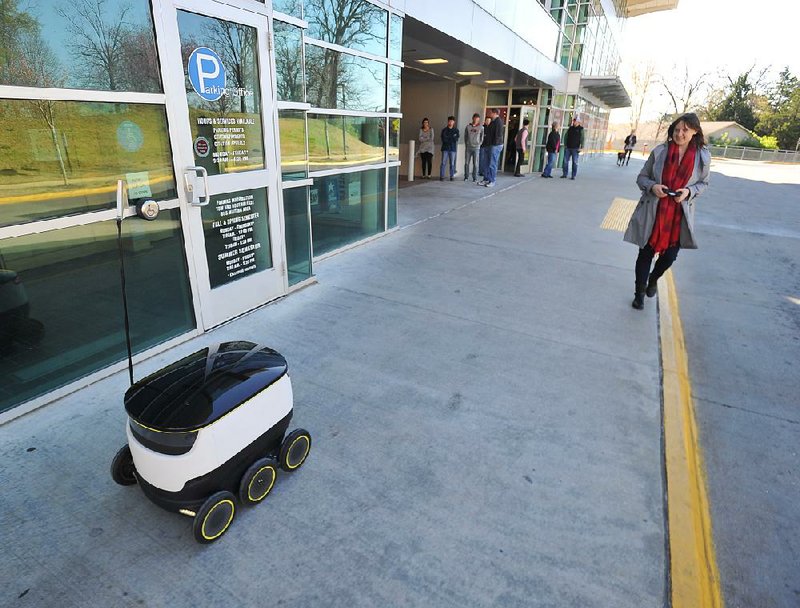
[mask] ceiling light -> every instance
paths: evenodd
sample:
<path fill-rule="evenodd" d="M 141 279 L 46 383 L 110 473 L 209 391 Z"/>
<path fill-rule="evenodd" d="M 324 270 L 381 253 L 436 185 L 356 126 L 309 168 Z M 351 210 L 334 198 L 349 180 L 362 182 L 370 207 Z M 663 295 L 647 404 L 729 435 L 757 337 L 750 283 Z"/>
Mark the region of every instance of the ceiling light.
<path fill-rule="evenodd" d="M 488 84 L 504 84 L 507 82 L 504 80 L 500 79 L 497 79 L 493 80 L 485 80 L 485 83 Z"/>
<path fill-rule="evenodd" d="M 439 64 L 443 64 L 448 63 L 448 60 L 441 58 L 432 58 L 428 59 L 420 59 L 416 60 L 417 62 L 428 65 Z"/>
<path fill-rule="evenodd" d="M 459 71 L 455 74 L 462 76 L 475 76 L 483 74 L 481 73 L 483 72 L 475 71 Z"/>

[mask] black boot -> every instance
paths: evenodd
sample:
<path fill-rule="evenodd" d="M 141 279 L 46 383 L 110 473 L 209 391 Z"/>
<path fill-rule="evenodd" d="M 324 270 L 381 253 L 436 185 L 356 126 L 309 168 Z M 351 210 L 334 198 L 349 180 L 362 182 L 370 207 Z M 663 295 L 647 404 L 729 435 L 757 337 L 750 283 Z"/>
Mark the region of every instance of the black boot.
<path fill-rule="evenodd" d="M 657 278 L 654 278 L 651 274 L 649 281 L 645 290 L 646 296 L 651 298 L 655 296 L 657 292 Z"/>
<path fill-rule="evenodd" d="M 631 305 L 634 309 L 641 310 L 644 308 L 644 300 L 646 285 L 642 284 L 636 284 L 635 292 L 635 296 L 633 300 Z"/>

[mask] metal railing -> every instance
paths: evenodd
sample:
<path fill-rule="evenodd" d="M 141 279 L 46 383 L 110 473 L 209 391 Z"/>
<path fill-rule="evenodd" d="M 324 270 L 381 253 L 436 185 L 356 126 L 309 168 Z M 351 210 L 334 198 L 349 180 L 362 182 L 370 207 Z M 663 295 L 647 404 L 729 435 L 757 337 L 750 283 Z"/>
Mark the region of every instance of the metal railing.
<path fill-rule="evenodd" d="M 750 148 L 739 146 L 728 146 L 710 145 L 709 148 L 713 157 L 742 160 L 750 160 L 771 162 L 794 163 L 800 163 L 800 151 L 774 150 Z"/>

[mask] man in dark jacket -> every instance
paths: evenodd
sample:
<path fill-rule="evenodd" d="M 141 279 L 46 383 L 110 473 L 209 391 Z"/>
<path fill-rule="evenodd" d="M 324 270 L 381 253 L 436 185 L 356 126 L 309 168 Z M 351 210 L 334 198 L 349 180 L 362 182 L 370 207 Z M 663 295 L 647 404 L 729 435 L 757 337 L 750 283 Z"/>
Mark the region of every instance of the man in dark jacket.
<path fill-rule="evenodd" d="M 504 129 L 504 124 L 499 115 L 499 111 L 496 107 L 491 110 L 492 121 L 485 131 L 485 140 L 489 140 L 490 150 L 489 165 L 485 168 L 485 179 L 478 184 L 489 188 L 495 185 L 498 163 L 499 158 L 503 147 Z"/>
<path fill-rule="evenodd" d="M 542 174 L 542 178 L 552 178 L 551 172 L 557 157 L 560 146 L 560 142 L 559 123 L 553 121 L 551 131 L 548 135 L 546 146 L 547 158 L 546 165 Z"/>
<path fill-rule="evenodd" d="M 449 170 L 450 180 L 453 181 L 456 170 L 457 143 L 460 135 L 459 131 L 455 126 L 455 116 L 449 116 L 447 126 L 442 129 L 441 136 L 442 145 L 441 149 L 442 153 L 442 157 L 440 169 L 440 181 L 444 180 L 445 171 L 445 167 L 449 162 Z"/>
<path fill-rule="evenodd" d="M 578 157 L 583 144 L 583 128 L 580 124 L 579 116 L 575 116 L 572 121 L 572 125 L 568 128 L 565 140 L 565 152 L 562 169 L 563 171 L 562 178 L 566 178 L 568 173 L 570 159 L 572 159 L 572 169 L 571 180 L 576 179 L 578 164 Z"/>

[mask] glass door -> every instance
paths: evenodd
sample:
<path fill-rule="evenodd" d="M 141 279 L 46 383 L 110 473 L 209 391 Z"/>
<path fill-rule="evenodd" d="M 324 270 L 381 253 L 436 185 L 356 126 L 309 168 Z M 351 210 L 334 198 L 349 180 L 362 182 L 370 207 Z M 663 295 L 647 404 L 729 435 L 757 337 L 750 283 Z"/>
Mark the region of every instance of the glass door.
<path fill-rule="evenodd" d="M 187 256 L 192 266 L 200 304 L 198 312 L 204 328 L 212 327 L 287 292 L 284 269 L 275 145 L 267 27 L 269 22 L 264 5 L 260 14 L 206 0 L 178 0 L 163 11 L 164 38 L 162 43 L 166 97 L 187 240 Z"/>

